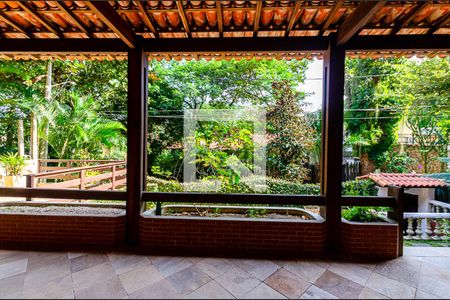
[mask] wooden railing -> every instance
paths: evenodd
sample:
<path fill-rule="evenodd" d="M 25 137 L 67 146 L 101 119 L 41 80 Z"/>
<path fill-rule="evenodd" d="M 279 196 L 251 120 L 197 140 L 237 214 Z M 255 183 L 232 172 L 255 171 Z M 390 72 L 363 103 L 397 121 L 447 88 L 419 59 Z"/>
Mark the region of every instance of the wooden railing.
<path fill-rule="evenodd" d="M 126 175 L 127 171 L 126 166 L 126 162 L 122 161 L 110 163 L 106 163 L 98 165 L 69 168 L 67 168 L 27 175 L 27 188 L 33 188 L 62 189 L 97 190 L 116 190 L 126 186 Z"/>
<path fill-rule="evenodd" d="M 38 164 L 38 173 L 50 171 L 62 170 L 72 168 L 88 166 L 93 166 L 101 164 L 112 163 L 119 162 L 116 160 L 91 160 L 57 159 L 39 159 Z"/>

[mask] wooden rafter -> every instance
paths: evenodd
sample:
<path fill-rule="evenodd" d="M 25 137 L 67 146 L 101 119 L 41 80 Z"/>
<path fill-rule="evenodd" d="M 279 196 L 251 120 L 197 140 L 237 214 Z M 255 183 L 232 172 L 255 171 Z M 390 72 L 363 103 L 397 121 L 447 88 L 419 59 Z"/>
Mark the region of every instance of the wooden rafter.
<path fill-rule="evenodd" d="M 44 19 L 38 11 L 29 4 L 31 3 L 20 1 L 15 2 L 25 11 L 30 14 L 43 25 L 46 29 L 50 31 L 56 35 L 60 38 L 63 38 L 63 35 L 61 31 L 57 28 Z"/>
<path fill-rule="evenodd" d="M 5 13 L 1 11 L 0 12 L 0 19 L 16 30 L 20 32 L 26 36 L 28 38 L 33 38 L 32 34 L 31 34 L 26 30 L 19 25 L 13 20 Z"/>
<path fill-rule="evenodd" d="M 360 3 L 359 5 L 345 21 L 338 31 L 337 34 L 337 44 L 341 45 L 345 43 L 352 37 L 358 33 L 372 18 L 384 5 L 387 2 L 383 0 L 384 1 L 365 1 Z"/>
<path fill-rule="evenodd" d="M 221 5 L 220 0 L 217 0 L 216 3 L 216 9 L 218 24 L 219 36 L 222 37 L 223 37 L 223 14 Z"/>
<path fill-rule="evenodd" d="M 337 1 L 333 8 L 332 8 L 323 25 L 321 29 L 320 28 L 319 36 L 323 35 L 325 31 L 329 28 L 334 17 L 341 7 L 343 5 L 344 1 Z"/>
<path fill-rule="evenodd" d="M 429 29 L 428 34 L 432 34 L 445 25 L 450 21 L 450 10 L 449 13 L 448 11 L 444 17 L 443 17 Z"/>
<path fill-rule="evenodd" d="M 104 1 L 84 1 L 87 5 L 102 21 L 104 23 L 130 48 L 134 49 L 136 41 L 136 36 L 131 26 L 128 25 L 122 18 L 113 8 L 108 2 Z"/>
<path fill-rule="evenodd" d="M 258 1 L 257 4 L 255 13 L 254 26 L 254 34 L 252 34 L 256 37 L 259 26 L 261 14 L 263 1 Z"/>
<path fill-rule="evenodd" d="M 138 8 L 142 15 L 142 18 L 145 24 L 155 36 L 155 37 L 159 37 L 159 35 L 151 21 L 150 17 L 144 6 L 143 2 L 139 1 L 137 1 Z"/>
<path fill-rule="evenodd" d="M 294 5 L 289 23 L 286 30 L 286 36 L 289 36 L 289 33 L 292 29 L 295 23 L 298 19 L 300 15 L 301 11 L 301 9 L 302 1 L 298 0 L 297 0 Z"/>
<path fill-rule="evenodd" d="M 398 24 L 392 29 L 391 34 L 394 35 L 398 33 L 403 27 L 407 27 L 412 20 L 428 5 L 432 3 L 432 0 L 428 0 L 424 2 L 419 2 L 408 14 L 402 22 Z"/>
<path fill-rule="evenodd" d="M 60 11 L 64 12 L 69 19 L 84 33 L 89 37 L 92 37 L 92 33 L 89 28 L 82 23 L 77 15 L 70 10 L 64 2 L 60 1 L 53 1 L 53 4 L 57 6 Z"/>
<path fill-rule="evenodd" d="M 183 26 L 189 38 L 190 36 L 191 38 L 191 33 L 188 22 L 187 23 L 187 18 L 184 10 L 183 5 L 181 1 L 176 1 L 177 9 L 178 7 L 178 12 L 180 16 Z"/>

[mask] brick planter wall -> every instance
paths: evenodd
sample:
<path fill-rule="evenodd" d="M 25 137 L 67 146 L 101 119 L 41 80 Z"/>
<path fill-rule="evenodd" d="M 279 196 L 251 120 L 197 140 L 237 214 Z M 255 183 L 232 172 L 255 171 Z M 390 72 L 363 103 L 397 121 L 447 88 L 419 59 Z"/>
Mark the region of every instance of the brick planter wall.
<path fill-rule="evenodd" d="M 321 256 L 325 250 L 325 225 L 324 221 L 264 220 L 248 220 L 224 218 L 178 217 L 156 216 L 142 216 L 140 222 L 140 245 L 141 249 L 164 253 L 168 252 L 199 255 L 215 255 L 238 256 L 254 255 L 259 256 L 291 257 L 310 256 Z"/>
<path fill-rule="evenodd" d="M 395 223 L 359 223 L 342 220 L 342 233 L 341 238 L 342 250 L 347 254 L 370 258 L 394 258 L 398 257 L 398 225 Z"/>
<path fill-rule="evenodd" d="M 125 216 L 79 216 L 57 215 L 16 214 L 0 213 L 0 247 L 4 248 L 41 249 L 78 249 L 101 248 L 111 248 L 123 244 L 125 237 Z"/>

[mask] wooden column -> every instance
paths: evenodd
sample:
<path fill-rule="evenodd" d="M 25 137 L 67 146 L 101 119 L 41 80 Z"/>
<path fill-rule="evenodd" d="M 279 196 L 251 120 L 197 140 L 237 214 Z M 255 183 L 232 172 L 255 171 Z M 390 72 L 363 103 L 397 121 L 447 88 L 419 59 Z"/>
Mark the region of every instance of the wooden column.
<path fill-rule="evenodd" d="M 138 44 L 135 49 L 130 49 L 128 53 L 128 117 L 127 121 L 128 131 L 127 173 L 127 242 L 132 245 L 137 243 L 139 234 L 139 221 L 142 205 L 142 192 L 145 187 L 145 172 L 146 168 L 145 164 L 146 148 L 145 144 L 147 131 L 146 124 L 147 90 L 148 75 L 147 56 L 144 52 L 142 47 Z"/>
<path fill-rule="evenodd" d="M 322 155 L 321 184 L 322 192 L 326 200 L 326 205 L 322 211 L 322 213 L 326 219 L 327 229 L 327 249 L 332 252 L 339 251 L 340 240 L 341 216 L 342 165 L 343 137 L 343 107 L 345 64 L 345 51 L 343 47 L 337 46 L 336 37 L 333 33 L 330 37 L 328 49 L 324 53 L 323 68 L 323 101 L 322 124 Z"/>

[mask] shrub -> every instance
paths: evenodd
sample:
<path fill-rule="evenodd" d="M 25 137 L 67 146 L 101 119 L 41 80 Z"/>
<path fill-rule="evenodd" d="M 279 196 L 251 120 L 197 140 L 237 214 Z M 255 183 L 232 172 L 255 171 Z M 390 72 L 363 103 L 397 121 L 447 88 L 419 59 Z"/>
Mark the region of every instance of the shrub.
<path fill-rule="evenodd" d="M 379 220 L 379 218 L 377 217 L 375 212 L 373 212 L 373 208 L 367 207 L 363 207 L 353 206 L 355 207 L 346 208 L 342 210 L 342 217 L 349 221 L 360 222 L 373 222 Z"/>
<path fill-rule="evenodd" d="M 375 196 L 377 195 L 377 191 L 375 183 L 371 180 L 352 180 L 354 181 L 349 181 L 343 182 L 342 187 L 342 194 L 344 195 L 365 196 Z"/>
<path fill-rule="evenodd" d="M 11 153 L 9 153 L 4 155 L 0 156 L 0 163 L 4 166 L 5 170 L 7 176 L 16 176 L 21 174 L 25 168 L 26 167 L 26 163 L 24 158 L 16 153 L 15 154 Z"/>

